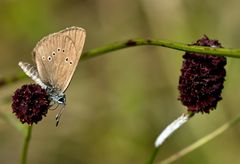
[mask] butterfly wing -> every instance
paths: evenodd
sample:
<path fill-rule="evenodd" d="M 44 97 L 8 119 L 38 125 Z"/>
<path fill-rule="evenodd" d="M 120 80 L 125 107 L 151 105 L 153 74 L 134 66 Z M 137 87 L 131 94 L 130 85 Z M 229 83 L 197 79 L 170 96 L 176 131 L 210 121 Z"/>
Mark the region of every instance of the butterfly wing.
<path fill-rule="evenodd" d="M 74 41 L 78 40 L 78 36 L 67 36 L 67 32 L 71 33 L 72 29 L 70 27 L 70 30 L 66 29 L 57 33 L 55 33 L 43 38 L 36 46 L 33 51 L 33 55 L 41 80 L 46 84 L 58 89 L 63 92 L 65 91 L 69 84 L 71 80 L 81 54 L 77 52 Z M 81 30 L 83 34 L 86 31 Z M 82 42 L 84 43 L 84 38 Z M 80 50 L 82 51 L 82 47 Z"/>
<path fill-rule="evenodd" d="M 60 31 L 60 33 L 64 33 L 62 34 L 69 36 L 73 41 L 77 52 L 79 56 L 78 55 L 79 59 L 82 53 L 83 48 L 86 36 L 86 33 L 84 29 L 77 27 L 73 27 L 75 26 L 71 27 L 70 27 L 64 30 Z"/>

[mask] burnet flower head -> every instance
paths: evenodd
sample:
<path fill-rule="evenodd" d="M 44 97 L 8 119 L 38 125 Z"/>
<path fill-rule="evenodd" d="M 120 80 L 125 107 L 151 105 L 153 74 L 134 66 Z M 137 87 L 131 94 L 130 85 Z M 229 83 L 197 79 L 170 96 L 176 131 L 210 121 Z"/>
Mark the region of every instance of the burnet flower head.
<path fill-rule="evenodd" d="M 166 127 L 160 134 L 157 138 L 155 142 L 155 147 L 158 147 L 162 145 L 166 139 L 190 119 L 194 114 L 199 112 L 204 113 L 208 113 L 212 110 L 216 108 L 218 101 L 222 100 L 221 94 L 223 87 L 223 83 L 225 79 L 226 72 L 224 68 L 226 64 L 226 58 L 224 57 L 209 55 L 200 54 L 198 53 L 186 52 L 183 56 L 184 60 L 182 65 L 181 74 L 179 80 L 179 84 L 178 88 L 180 93 L 179 99 L 188 109 L 189 113 L 183 114 Z M 206 46 L 209 47 L 214 47 L 218 48 L 222 47 L 220 43 L 216 40 L 212 40 L 205 36 L 195 43 L 190 45 Z"/>
<path fill-rule="evenodd" d="M 196 113 L 200 112 L 204 113 L 208 113 L 212 110 L 216 108 L 218 102 L 222 99 L 221 94 L 226 73 L 224 66 L 226 65 L 226 58 L 221 56 L 207 55 L 196 53 L 186 52 L 183 57 L 184 59 L 182 66 L 181 73 L 179 80 L 179 84 L 178 88 L 180 92 L 180 96 L 179 98 L 183 104 L 189 109 L 187 110 Z M 222 47 L 220 43 L 216 40 L 212 40 L 205 36 L 200 39 L 195 43 L 190 45 L 206 46 L 209 47 L 214 47 L 218 48 Z"/>
<path fill-rule="evenodd" d="M 12 97 L 12 109 L 16 116 L 22 123 L 26 123 L 30 125 L 38 123 L 47 113 L 50 105 L 50 101 L 49 96 L 46 91 L 46 90 L 41 88 L 39 85 L 35 84 L 32 84 L 28 85 L 24 85 L 19 89 L 17 89 Z"/>

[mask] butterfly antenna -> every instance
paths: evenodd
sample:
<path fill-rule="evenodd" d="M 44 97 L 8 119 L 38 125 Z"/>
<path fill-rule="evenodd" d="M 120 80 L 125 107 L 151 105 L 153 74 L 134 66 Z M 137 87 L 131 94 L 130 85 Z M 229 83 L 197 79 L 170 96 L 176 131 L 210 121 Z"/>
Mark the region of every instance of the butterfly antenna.
<path fill-rule="evenodd" d="M 56 116 L 56 128 L 58 126 L 60 119 L 61 116 L 65 108 L 65 105 L 63 105 L 59 110 L 58 114 Z"/>

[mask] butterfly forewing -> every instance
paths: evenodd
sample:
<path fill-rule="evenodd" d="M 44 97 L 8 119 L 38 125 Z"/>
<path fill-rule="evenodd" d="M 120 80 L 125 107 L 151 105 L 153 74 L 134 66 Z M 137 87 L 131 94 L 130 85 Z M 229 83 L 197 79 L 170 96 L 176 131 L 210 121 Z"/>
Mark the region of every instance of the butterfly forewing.
<path fill-rule="evenodd" d="M 36 63 L 40 78 L 45 83 L 59 89 L 60 91 L 64 92 L 68 86 L 70 82 L 77 65 L 82 52 L 85 40 L 86 34 L 85 30 L 81 28 L 77 27 L 71 27 L 53 34 L 51 34 L 43 38 L 36 46 L 33 51 L 33 58 Z"/>

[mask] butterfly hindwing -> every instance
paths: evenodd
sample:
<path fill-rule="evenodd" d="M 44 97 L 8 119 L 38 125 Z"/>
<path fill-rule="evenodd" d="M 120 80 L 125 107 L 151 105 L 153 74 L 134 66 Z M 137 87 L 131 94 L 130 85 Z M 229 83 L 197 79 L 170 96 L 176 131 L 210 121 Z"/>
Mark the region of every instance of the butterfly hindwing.
<path fill-rule="evenodd" d="M 64 92 L 68 85 L 70 81 L 75 70 L 76 65 L 77 61 L 77 54 L 75 46 L 73 42 L 70 37 L 57 33 L 52 35 L 51 35 L 46 38 L 38 43 L 33 52 L 38 72 L 41 79 L 46 85 L 49 85 L 54 88 L 58 88 L 60 91 Z"/>
<path fill-rule="evenodd" d="M 81 28 L 77 27 L 71 27 L 56 33 L 51 34 L 43 38 L 36 46 L 33 51 L 33 57 L 36 63 L 40 78 L 45 83 L 59 89 L 60 91 L 64 92 L 68 86 L 71 80 L 81 55 L 85 40 L 86 34 L 85 30 Z"/>

